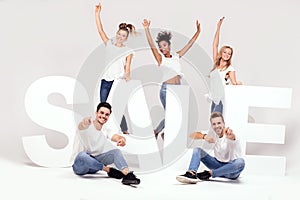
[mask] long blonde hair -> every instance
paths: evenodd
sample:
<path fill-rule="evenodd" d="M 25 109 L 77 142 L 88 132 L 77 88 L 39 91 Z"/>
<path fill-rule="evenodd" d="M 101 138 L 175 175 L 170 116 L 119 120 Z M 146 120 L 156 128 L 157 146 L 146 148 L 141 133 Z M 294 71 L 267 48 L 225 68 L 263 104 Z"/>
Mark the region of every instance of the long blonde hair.
<path fill-rule="evenodd" d="M 229 46 L 223 46 L 219 51 L 217 57 L 214 61 L 214 66 L 211 71 L 214 71 L 220 64 L 220 62 L 222 58 L 222 53 L 224 50 L 225 49 L 230 49 L 231 51 L 231 55 L 229 59 L 226 64 L 226 66 L 221 70 L 223 71 L 227 69 L 231 64 L 231 61 L 233 53 L 233 48 Z"/>

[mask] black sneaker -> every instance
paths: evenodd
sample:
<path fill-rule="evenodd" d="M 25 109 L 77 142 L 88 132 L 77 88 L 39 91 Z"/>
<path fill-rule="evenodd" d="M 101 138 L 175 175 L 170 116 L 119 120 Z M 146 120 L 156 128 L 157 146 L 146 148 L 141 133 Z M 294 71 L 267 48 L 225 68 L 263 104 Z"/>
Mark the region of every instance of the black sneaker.
<path fill-rule="evenodd" d="M 122 183 L 126 185 L 130 185 L 132 184 L 136 185 L 140 184 L 140 179 L 137 178 L 133 173 L 134 172 L 129 172 L 128 174 L 123 177 L 122 182 Z"/>
<path fill-rule="evenodd" d="M 211 176 L 209 172 L 210 171 L 204 170 L 203 172 L 199 173 L 197 173 L 197 177 L 201 180 L 208 180 Z"/>
<path fill-rule="evenodd" d="M 114 168 L 110 168 L 109 172 L 107 173 L 109 177 L 116 178 L 116 179 L 120 179 L 124 177 L 125 175 L 120 171 Z"/>
<path fill-rule="evenodd" d="M 185 174 L 177 176 L 176 179 L 178 181 L 182 183 L 193 184 L 197 184 L 195 183 L 199 182 L 199 178 L 198 180 L 196 174 L 189 171 L 188 170 Z"/>
<path fill-rule="evenodd" d="M 156 140 L 157 138 L 159 133 L 155 130 L 154 129 L 154 133 Z"/>

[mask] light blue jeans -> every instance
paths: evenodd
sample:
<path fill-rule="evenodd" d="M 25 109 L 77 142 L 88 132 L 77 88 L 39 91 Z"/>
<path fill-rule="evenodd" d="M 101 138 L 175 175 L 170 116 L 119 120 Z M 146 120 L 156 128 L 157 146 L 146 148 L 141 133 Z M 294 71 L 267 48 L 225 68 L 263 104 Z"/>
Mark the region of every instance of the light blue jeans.
<path fill-rule="evenodd" d="M 211 156 L 205 152 L 205 151 L 200 148 L 194 148 L 192 158 L 188 170 L 191 171 L 197 172 L 198 169 L 200 165 L 200 161 L 207 167 L 212 170 L 212 177 L 224 177 L 230 179 L 237 179 L 243 170 L 245 166 L 245 163 L 243 158 L 238 158 L 229 162 L 221 162 L 216 159 L 216 158 Z"/>
<path fill-rule="evenodd" d="M 166 99 L 167 85 L 171 85 L 172 84 L 168 84 L 164 82 L 161 87 L 160 92 L 160 99 L 164 109 L 165 111 L 166 105 Z M 162 131 L 164 129 L 165 125 L 165 119 L 163 119 L 156 128 L 155 131 L 158 133 Z M 180 83 L 178 84 L 174 84 L 176 85 L 180 85 Z"/>
<path fill-rule="evenodd" d="M 211 113 L 214 112 L 221 112 L 219 113 L 223 114 L 223 104 L 221 100 L 219 103 L 220 104 L 215 104 L 212 100 L 211 109 Z"/>
<path fill-rule="evenodd" d="M 100 170 L 103 170 L 103 167 L 114 163 L 117 168 L 117 169 L 121 170 L 128 167 L 128 166 L 120 150 L 118 149 L 114 149 L 107 152 L 101 154 L 97 156 L 92 156 L 86 152 L 80 152 L 76 157 L 72 166 L 74 173 L 78 175 L 91 174 L 93 174 Z"/>

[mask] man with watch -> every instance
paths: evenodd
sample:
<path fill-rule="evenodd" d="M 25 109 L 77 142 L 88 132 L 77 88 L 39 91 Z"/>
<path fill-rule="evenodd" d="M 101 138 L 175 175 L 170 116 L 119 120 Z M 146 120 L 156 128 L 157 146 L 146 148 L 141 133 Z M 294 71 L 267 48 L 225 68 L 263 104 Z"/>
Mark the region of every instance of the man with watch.
<path fill-rule="evenodd" d="M 213 145 L 214 157 L 210 155 L 202 148 L 197 147 L 193 149 L 193 154 L 189 166 L 188 170 L 185 174 L 177 176 L 176 178 L 179 182 L 186 183 L 196 183 L 202 180 L 209 180 L 209 178 L 221 177 L 235 180 L 239 177 L 245 166 L 245 162 L 242 156 L 241 146 L 239 141 L 237 137 L 229 127 L 225 127 L 224 119 L 221 113 L 217 112 L 213 112 L 210 117 L 210 120 L 212 131 L 193 132 L 190 136 L 191 138 L 196 139 L 202 139 L 209 143 Z M 199 167 L 201 162 L 210 170 L 204 170 L 203 172 L 197 173 Z"/>

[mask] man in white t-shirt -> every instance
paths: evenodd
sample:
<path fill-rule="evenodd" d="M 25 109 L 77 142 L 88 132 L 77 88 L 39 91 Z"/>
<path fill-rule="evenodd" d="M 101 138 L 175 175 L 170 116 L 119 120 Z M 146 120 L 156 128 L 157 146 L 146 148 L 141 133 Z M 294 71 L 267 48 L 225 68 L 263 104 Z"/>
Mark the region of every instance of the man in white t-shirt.
<path fill-rule="evenodd" d="M 213 133 L 207 132 L 196 132 L 189 135 L 194 139 L 203 139 L 207 142 L 213 144 L 214 157 L 210 155 L 205 151 L 201 148 L 194 148 L 192 158 L 188 170 L 185 174 L 177 176 L 176 178 L 179 182 L 186 183 L 196 183 L 200 180 L 207 180 L 211 177 L 222 177 L 230 179 L 237 179 L 243 170 L 245 166 L 244 160 L 242 156 L 241 146 L 237 137 L 228 126 L 226 129 L 224 119 L 221 113 L 217 112 L 213 112 L 210 117 L 211 128 L 213 129 Z M 196 173 L 200 165 L 200 161 L 210 170 L 208 171 L 204 170 L 204 172 Z"/>
<path fill-rule="evenodd" d="M 117 146 L 126 146 L 126 140 L 124 136 L 115 133 L 104 125 L 107 121 L 112 111 L 110 104 L 106 102 L 98 103 L 97 109 L 95 113 L 95 118 L 93 121 L 91 116 L 85 118 L 80 122 L 78 126 L 78 130 L 75 137 L 74 143 L 73 158 L 75 157 L 74 163 L 72 166 L 74 173 L 78 175 L 94 174 L 101 170 L 107 172 L 108 176 L 113 178 L 122 179 L 122 183 L 127 185 L 136 184 L 140 184 L 140 179 L 136 178 L 132 171 L 130 172 L 127 164 L 120 150 L 116 148 L 112 148 L 110 151 L 105 151 L 105 147 L 109 146 L 109 141 L 106 139 L 108 138 L 112 141 L 117 143 Z M 113 164 L 118 168 L 109 167 L 109 165 Z"/>

